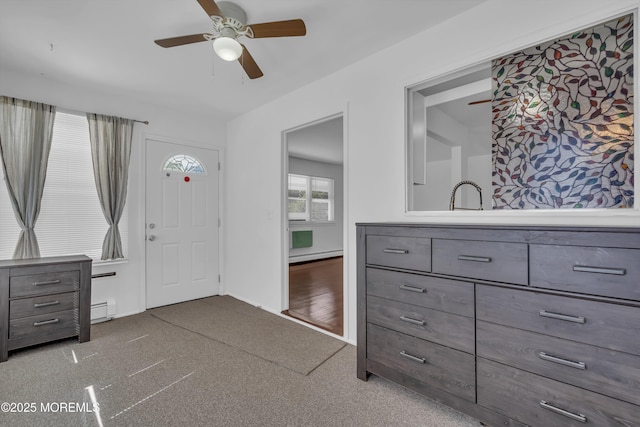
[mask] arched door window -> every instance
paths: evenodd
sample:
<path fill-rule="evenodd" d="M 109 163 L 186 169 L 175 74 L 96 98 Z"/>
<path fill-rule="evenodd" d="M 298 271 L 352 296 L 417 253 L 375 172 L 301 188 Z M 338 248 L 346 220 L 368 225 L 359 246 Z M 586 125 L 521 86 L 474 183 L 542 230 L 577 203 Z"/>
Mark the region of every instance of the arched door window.
<path fill-rule="evenodd" d="M 202 175 L 207 174 L 203 164 L 197 159 L 188 155 L 183 154 L 179 154 L 170 157 L 165 163 L 163 167 L 164 171 L 172 171 L 195 174 L 200 174 Z"/>

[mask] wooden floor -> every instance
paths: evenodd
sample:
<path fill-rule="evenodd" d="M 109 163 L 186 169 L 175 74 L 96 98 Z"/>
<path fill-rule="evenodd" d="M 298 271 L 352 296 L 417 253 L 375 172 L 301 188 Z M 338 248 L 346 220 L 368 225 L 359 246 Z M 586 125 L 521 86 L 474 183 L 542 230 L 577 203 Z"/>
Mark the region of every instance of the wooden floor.
<path fill-rule="evenodd" d="M 343 336 L 343 256 L 328 259 L 294 264 L 289 265 L 289 310 L 282 313 L 314 325 L 338 335 Z"/>

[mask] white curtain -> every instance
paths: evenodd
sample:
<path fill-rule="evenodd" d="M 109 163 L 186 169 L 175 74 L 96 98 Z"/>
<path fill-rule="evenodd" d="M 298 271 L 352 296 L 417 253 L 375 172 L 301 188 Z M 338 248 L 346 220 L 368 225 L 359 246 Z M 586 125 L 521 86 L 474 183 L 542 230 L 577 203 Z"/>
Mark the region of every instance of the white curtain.
<path fill-rule="evenodd" d="M 51 144 L 56 108 L 47 104 L 0 96 L 0 157 L 3 164 L 5 182 L 16 218 L 21 230 L 13 257 L 14 259 L 33 258 L 41 257 L 34 228 L 40 211 L 40 206 L 46 175 L 47 165 Z"/>
<path fill-rule="evenodd" d="M 103 243 L 101 260 L 124 258 L 118 225 L 122 215 L 126 200 L 133 125 L 132 120 L 109 116 L 87 113 L 89 125 L 94 176 L 98 195 L 104 215 L 109 227 Z"/>

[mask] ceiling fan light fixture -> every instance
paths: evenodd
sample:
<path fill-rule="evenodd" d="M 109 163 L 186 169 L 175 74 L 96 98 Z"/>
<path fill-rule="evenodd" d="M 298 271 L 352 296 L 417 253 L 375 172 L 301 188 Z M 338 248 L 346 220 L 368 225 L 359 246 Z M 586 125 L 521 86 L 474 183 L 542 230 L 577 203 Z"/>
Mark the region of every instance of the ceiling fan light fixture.
<path fill-rule="evenodd" d="M 242 54 L 243 49 L 240 43 L 236 39 L 229 37 L 222 36 L 224 37 L 219 37 L 214 40 L 213 45 L 214 50 L 218 56 L 222 59 L 226 61 L 234 61 L 238 59 Z"/>

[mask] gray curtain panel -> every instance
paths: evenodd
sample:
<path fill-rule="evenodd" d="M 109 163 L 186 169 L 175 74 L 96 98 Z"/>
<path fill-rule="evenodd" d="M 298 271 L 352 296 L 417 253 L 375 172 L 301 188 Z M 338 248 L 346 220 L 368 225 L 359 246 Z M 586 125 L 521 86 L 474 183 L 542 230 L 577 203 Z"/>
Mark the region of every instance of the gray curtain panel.
<path fill-rule="evenodd" d="M 46 175 L 47 165 L 51 144 L 56 108 L 47 104 L 0 96 L 0 157 L 3 163 L 5 183 L 9 194 L 15 216 L 21 230 L 13 257 L 14 259 L 35 258 L 40 257 L 39 246 L 34 229 L 40 210 L 41 201 Z"/>
<path fill-rule="evenodd" d="M 125 204 L 126 200 L 133 125 L 133 120 L 103 115 L 87 113 L 89 126 L 94 175 L 97 191 L 104 215 L 109 227 L 103 243 L 101 260 L 123 258 L 121 238 L 118 226 Z"/>

